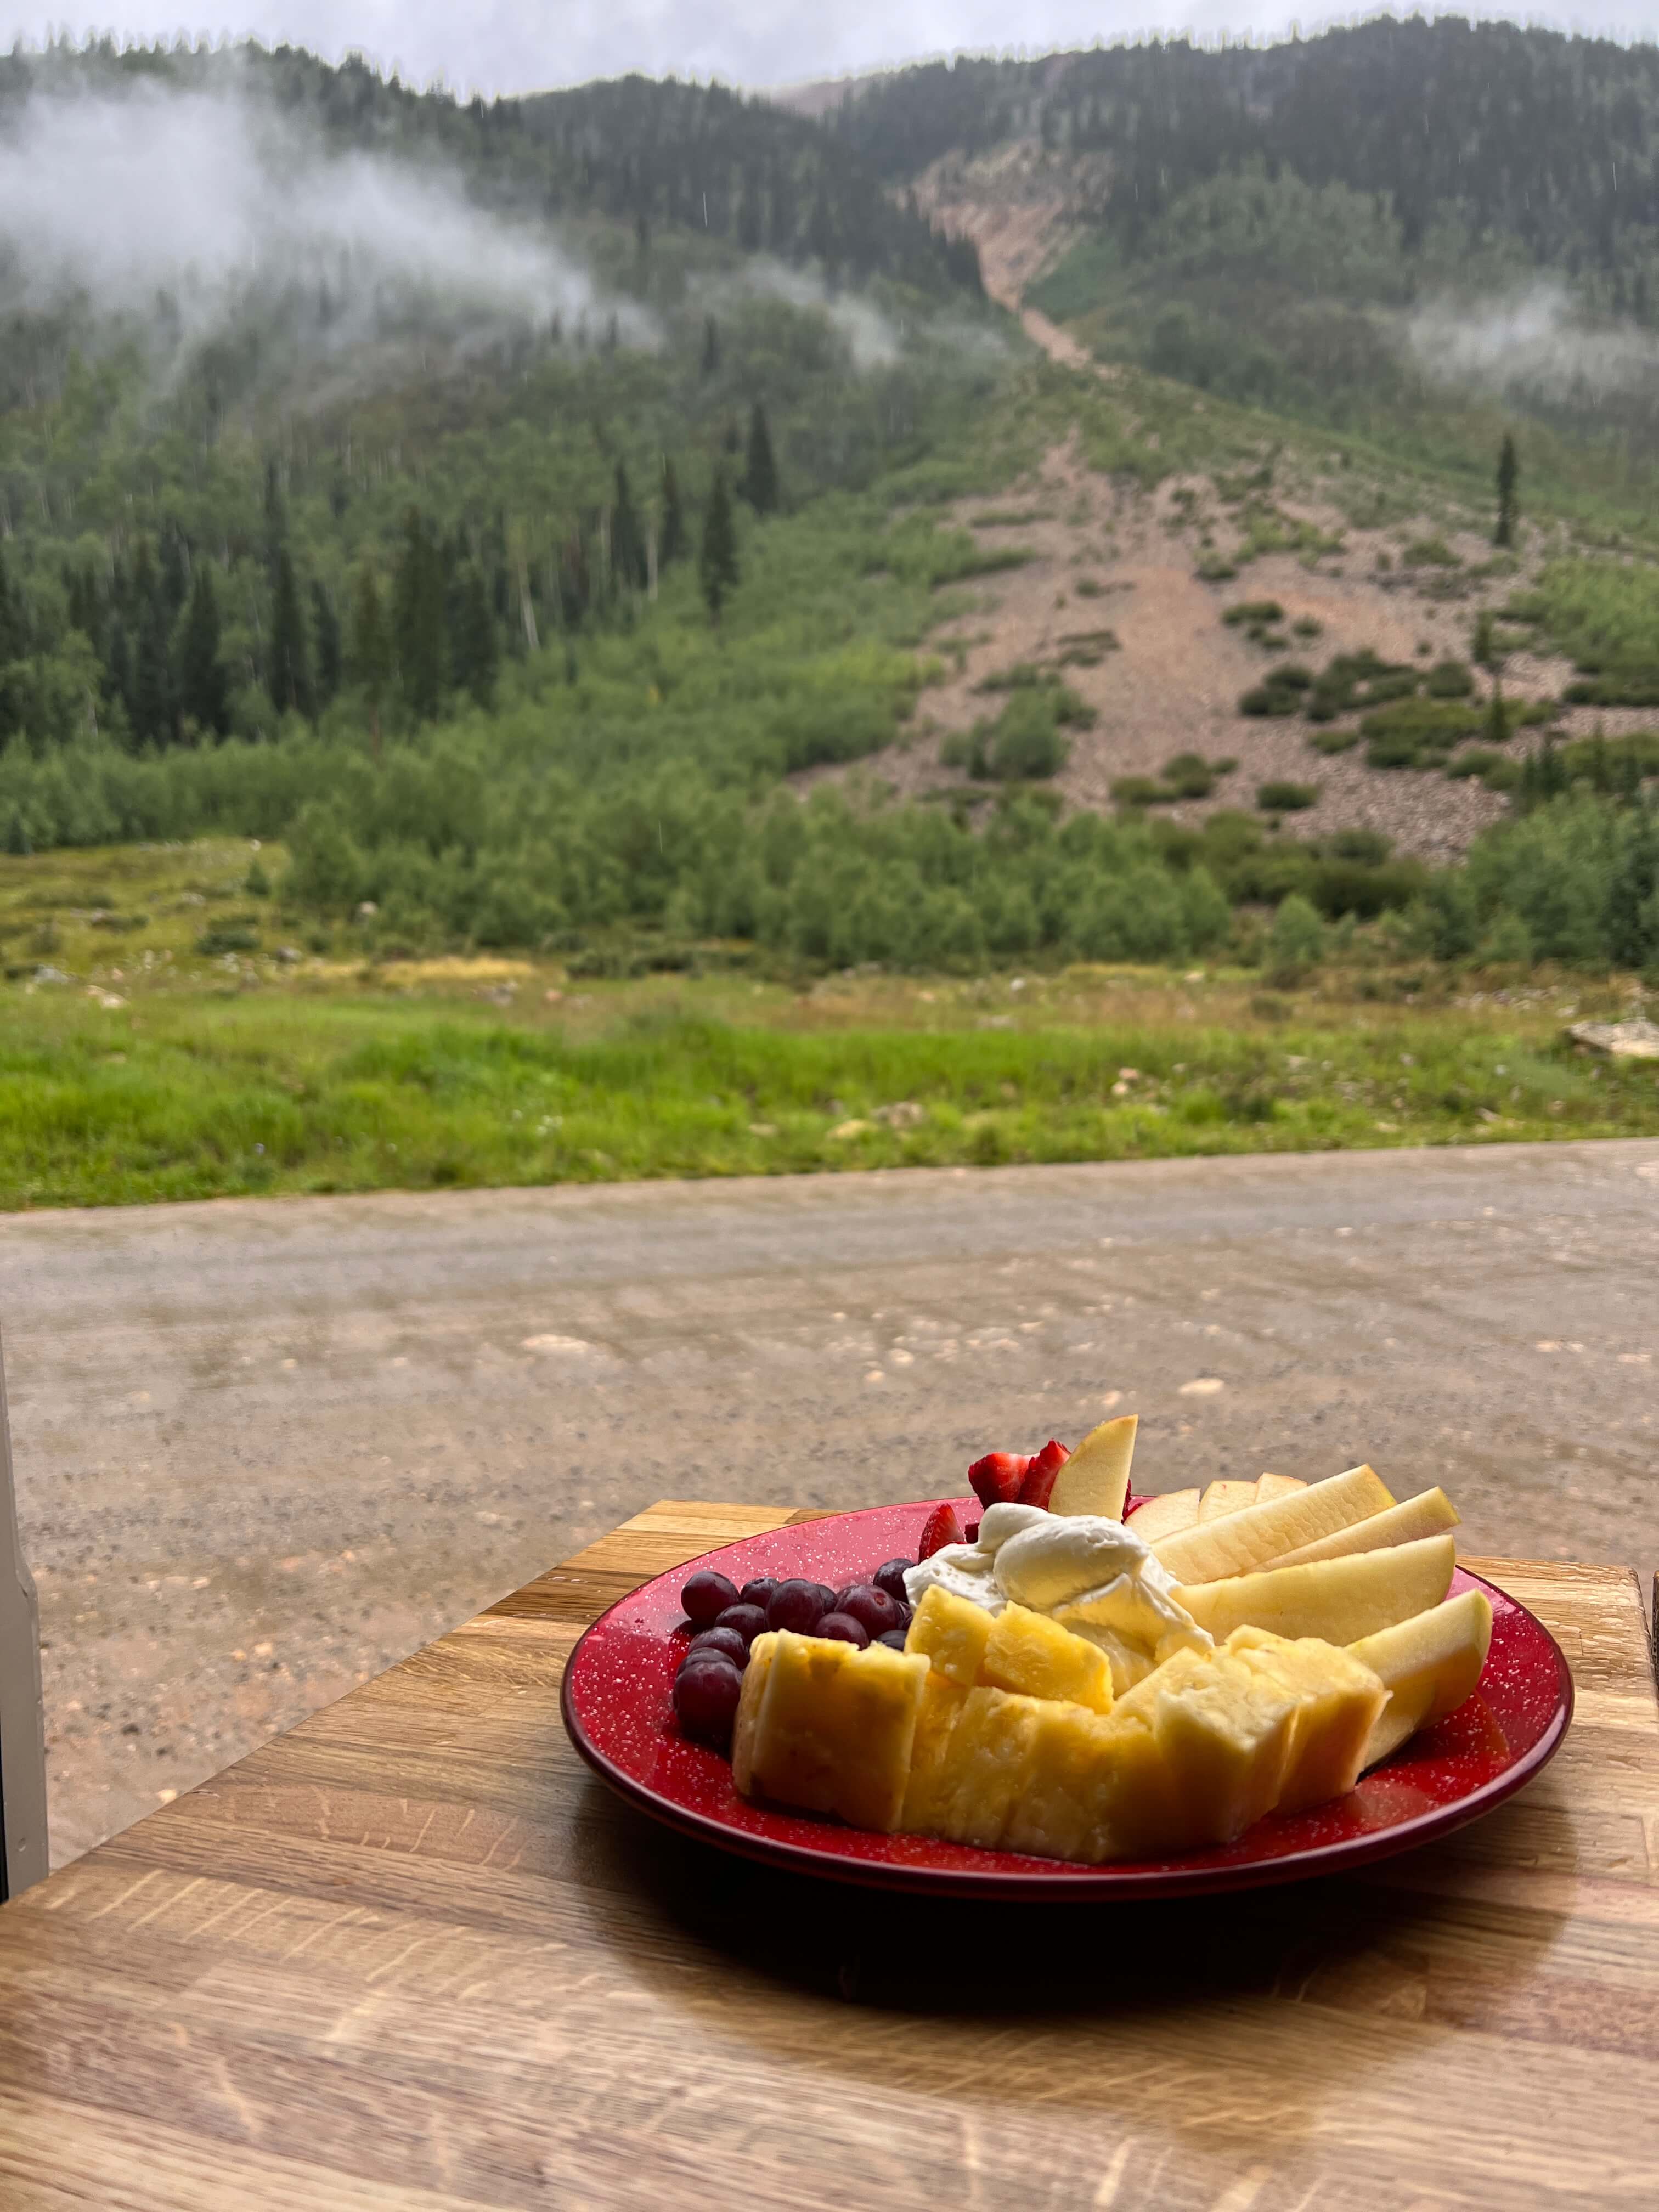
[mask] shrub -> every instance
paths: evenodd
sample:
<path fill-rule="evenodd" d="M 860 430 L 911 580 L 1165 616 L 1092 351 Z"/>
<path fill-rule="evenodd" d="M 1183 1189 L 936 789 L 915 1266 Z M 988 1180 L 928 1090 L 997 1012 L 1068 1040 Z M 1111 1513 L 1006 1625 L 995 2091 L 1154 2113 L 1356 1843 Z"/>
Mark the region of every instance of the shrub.
<path fill-rule="evenodd" d="M 1370 866 L 1378 866 L 1387 860 L 1393 849 L 1393 840 L 1384 833 L 1362 827 L 1351 827 L 1335 832 L 1328 841 L 1328 849 L 1334 858 Z"/>
<path fill-rule="evenodd" d="M 1509 911 L 1499 914 L 1481 947 L 1482 957 L 1494 964 L 1529 967 L 1533 964 L 1534 954 L 1531 933 L 1521 915 Z"/>
<path fill-rule="evenodd" d="M 1284 610 L 1279 602 L 1269 599 L 1240 603 L 1224 611 L 1222 619 L 1226 625 L 1236 627 L 1259 627 L 1283 620 Z"/>
<path fill-rule="evenodd" d="M 1042 693 L 1016 693 L 988 733 L 986 760 L 990 775 L 1003 781 L 1043 779 L 1055 775 L 1064 764 L 1070 749 L 1060 733 L 1054 702 Z"/>
<path fill-rule="evenodd" d="M 1407 860 L 1370 865 L 1359 860 L 1329 859 L 1316 862 L 1310 878 L 1309 894 L 1319 911 L 1332 921 L 1348 915 L 1364 921 L 1387 912 L 1404 910 L 1425 892 L 1428 873 L 1420 862 Z"/>
<path fill-rule="evenodd" d="M 1267 685 L 1297 692 L 1311 690 L 1315 680 L 1311 672 L 1301 665 L 1292 663 L 1283 665 L 1269 672 L 1266 680 Z"/>
<path fill-rule="evenodd" d="M 1111 787 L 1111 797 L 1119 806 L 1138 808 L 1171 802 L 1179 795 L 1157 779 L 1143 775 L 1133 775 L 1114 779 Z"/>
<path fill-rule="evenodd" d="M 1306 810 L 1316 803 L 1319 794 L 1318 787 L 1287 781 L 1268 781 L 1259 786 L 1256 795 L 1258 806 L 1265 811 L 1279 813 Z"/>
<path fill-rule="evenodd" d="M 1308 742 L 1318 751 L 1328 756 L 1340 755 L 1351 750 L 1358 743 L 1358 732 L 1355 729 L 1319 730 L 1310 732 Z"/>
<path fill-rule="evenodd" d="M 233 926 L 210 929 L 202 933 L 195 942 L 195 951 L 204 957 L 216 957 L 228 954 L 250 952 L 258 950 L 260 941 L 258 933 L 251 928 Z"/>
<path fill-rule="evenodd" d="M 1316 682 L 1307 707 L 1310 720 L 1330 720 L 1340 714 L 1358 708 L 1371 708 L 1389 700 L 1414 695 L 1420 680 L 1419 672 L 1407 665 L 1386 663 L 1367 647 L 1357 653 L 1334 655 Z"/>
<path fill-rule="evenodd" d="M 1452 568 L 1463 566 L 1462 557 L 1440 536 L 1425 537 L 1412 541 L 1401 553 L 1401 565 L 1407 569 L 1427 566 Z"/>
<path fill-rule="evenodd" d="M 1279 902 L 1269 934 L 1268 947 L 1271 966 L 1270 981 L 1289 981 L 1321 960 L 1326 946 L 1326 928 L 1312 902 L 1299 893 L 1291 893 Z"/>
<path fill-rule="evenodd" d="M 1426 690 L 1431 698 L 1454 699 L 1468 696 L 1474 690 L 1474 678 L 1467 664 L 1457 659 L 1446 659 L 1438 663 L 1430 671 L 1426 681 Z"/>
<path fill-rule="evenodd" d="M 1367 763 L 1381 769 L 1439 764 L 1455 745 L 1480 732 L 1483 719 L 1480 711 L 1449 702 L 1403 699 L 1367 714 L 1359 727 L 1367 742 Z"/>
<path fill-rule="evenodd" d="M 1200 755 L 1191 751 L 1177 754 L 1164 763 L 1162 775 L 1173 797 L 1203 799 L 1211 794 L 1220 772 L 1218 764 L 1212 764 Z"/>
<path fill-rule="evenodd" d="M 1285 717 L 1293 715 L 1300 711 L 1303 702 L 1301 693 L 1296 690 L 1276 685 L 1269 682 L 1249 689 L 1238 699 L 1238 711 L 1244 715 L 1256 717 Z"/>
<path fill-rule="evenodd" d="M 1308 616 L 1297 619 L 1291 626 L 1293 633 L 1297 638 L 1311 641 L 1323 634 L 1323 625 L 1316 619 Z"/>
<path fill-rule="evenodd" d="M 1474 952 L 1480 937 L 1475 896 L 1466 876 L 1462 871 L 1438 874 L 1430 883 L 1424 901 L 1427 941 L 1436 957 L 1444 960 L 1463 958 Z"/>

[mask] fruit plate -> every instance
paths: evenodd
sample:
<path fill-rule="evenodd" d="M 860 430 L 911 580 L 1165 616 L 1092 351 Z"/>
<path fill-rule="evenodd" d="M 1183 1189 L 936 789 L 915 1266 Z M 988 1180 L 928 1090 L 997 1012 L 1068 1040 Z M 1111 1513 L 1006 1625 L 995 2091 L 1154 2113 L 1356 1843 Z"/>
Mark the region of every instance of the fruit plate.
<path fill-rule="evenodd" d="M 1452 1591 L 1480 1587 L 1492 1601 L 1494 1633 L 1477 1692 L 1449 1718 L 1419 1734 L 1344 1798 L 1295 1815 L 1263 1819 L 1231 1845 L 1161 1860 L 1090 1867 L 908 1836 L 876 1833 L 747 1801 L 736 1791 L 727 1759 L 680 1734 L 670 1703 L 674 1670 L 684 1645 L 679 1590 L 698 1566 L 715 1566 L 738 1585 L 757 1576 L 811 1577 L 835 1588 L 865 1577 L 890 1557 L 914 1555 L 931 1502 L 848 1513 L 778 1529 L 724 1547 L 646 1583 L 606 1611 L 581 1637 L 565 1669 L 562 1693 L 562 1718 L 578 1752 L 603 1779 L 648 1814 L 714 1846 L 815 1876 L 890 1889 L 1060 1900 L 1219 1892 L 1329 1875 L 1431 1841 L 1491 1810 L 1537 1775 L 1559 1747 L 1572 1716 L 1572 1679 L 1555 1640 L 1533 1614 L 1496 1587 L 1458 1569 Z M 963 1517 L 978 1518 L 977 1500 L 957 1501 Z"/>

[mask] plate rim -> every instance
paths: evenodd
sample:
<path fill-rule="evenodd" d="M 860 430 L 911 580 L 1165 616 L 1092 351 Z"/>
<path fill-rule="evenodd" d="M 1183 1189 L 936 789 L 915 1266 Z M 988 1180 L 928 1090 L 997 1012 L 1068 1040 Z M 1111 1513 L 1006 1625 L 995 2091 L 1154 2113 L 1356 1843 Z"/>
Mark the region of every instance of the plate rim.
<path fill-rule="evenodd" d="M 1030 1871 L 902 1864 L 853 1858 L 826 1848 L 732 1828 L 712 1815 L 676 1804 L 623 1770 L 592 1740 L 574 1709 L 571 1686 L 583 1648 L 611 1616 L 655 1583 L 692 1572 L 761 1536 L 783 1533 L 781 1528 L 736 1538 L 644 1579 L 614 1600 L 584 1629 L 565 1659 L 560 1686 L 560 1716 L 569 1741 L 589 1769 L 617 1794 L 658 1822 L 714 1848 L 798 1875 L 872 1889 L 1060 1903 L 1212 1894 L 1338 1875 L 1443 1838 L 1492 1811 L 1535 1778 L 1558 1753 L 1574 1717 L 1575 1688 L 1571 1670 L 1554 1634 L 1520 1599 L 1459 1563 L 1458 1570 L 1471 1583 L 1516 1608 L 1543 1637 L 1555 1663 L 1556 1708 L 1538 1741 L 1506 1770 L 1461 1798 L 1364 1834 L 1272 1857 L 1227 1866 L 1206 1865 L 1194 1853 L 1154 1867 L 1072 1867 L 1033 1858 Z M 913 1510 L 938 1501 L 921 1499 L 814 1516 L 801 1527 L 855 1517 L 865 1512 Z"/>

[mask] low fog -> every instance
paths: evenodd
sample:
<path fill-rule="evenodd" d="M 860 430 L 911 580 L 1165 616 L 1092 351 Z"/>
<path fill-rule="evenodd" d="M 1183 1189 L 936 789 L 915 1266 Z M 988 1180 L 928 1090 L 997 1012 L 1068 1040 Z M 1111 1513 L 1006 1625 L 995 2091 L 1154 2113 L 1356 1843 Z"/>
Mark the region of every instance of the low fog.
<path fill-rule="evenodd" d="M 589 275 L 541 234 L 474 207 L 458 179 L 408 166 L 390 155 L 331 152 L 313 132 L 239 91 L 140 88 L 119 96 L 38 93 L 0 137 L 0 231 L 10 263 L 12 303 L 42 310 L 82 293 L 99 311 L 153 316 L 163 295 L 185 340 L 200 342 L 229 322 L 240 303 L 298 284 L 333 295 L 332 343 L 356 343 L 383 307 L 429 305 L 474 319 L 508 319 L 539 326 L 617 316 L 623 337 L 647 341 L 650 326 L 636 305 L 599 297 Z"/>
<path fill-rule="evenodd" d="M 1444 300 L 1424 307 L 1409 319 L 1407 331 L 1413 355 L 1421 367 L 1441 381 L 1528 392 L 1545 400 L 1594 404 L 1597 398 L 1613 399 L 1652 386 L 1659 362 L 1659 337 L 1630 322 L 1589 324 L 1564 284 L 1541 282 L 1511 295 L 1476 306 Z"/>

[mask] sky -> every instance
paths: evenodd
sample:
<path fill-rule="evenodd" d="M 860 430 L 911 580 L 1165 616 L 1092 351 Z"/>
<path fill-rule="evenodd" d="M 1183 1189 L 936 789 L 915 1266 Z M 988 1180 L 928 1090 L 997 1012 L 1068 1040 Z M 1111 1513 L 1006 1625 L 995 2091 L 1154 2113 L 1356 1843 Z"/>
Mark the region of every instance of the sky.
<path fill-rule="evenodd" d="M 835 0 L 832 7 L 793 0 L 241 0 L 236 15 L 184 23 L 149 0 L 97 0 L 97 15 L 82 21 L 60 8 L 8 7 L 0 0 L 0 43 L 89 27 L 133 39 L 255 34 L 270 44 L 286 40 L 334 59 L 355 47 L 419 87 L 440 79 L 461 94 L 525 91 L 636 70 L 659 76 L 671 72 L 757 88 L 786 85 L 946 52 L 1008 51 L 1008 0 Z M 1277 0 L 1250 9 L 1231 0 L 1027 0 L 1017 15 L 1021 42 L 1031 53 L 1159 31 L 1200 37 L 1285 34 L 1299 12 Z M 1520 17 L 1617 37 L 1650 40 L 1659 33 L 1659 0 L 1602 0 L 1571 13 Z M 1468 1 L 1444 12 L 1515 18 L 1521 11 Z M 1300 14 L 1304 30 L 1333 18 Z"/>

